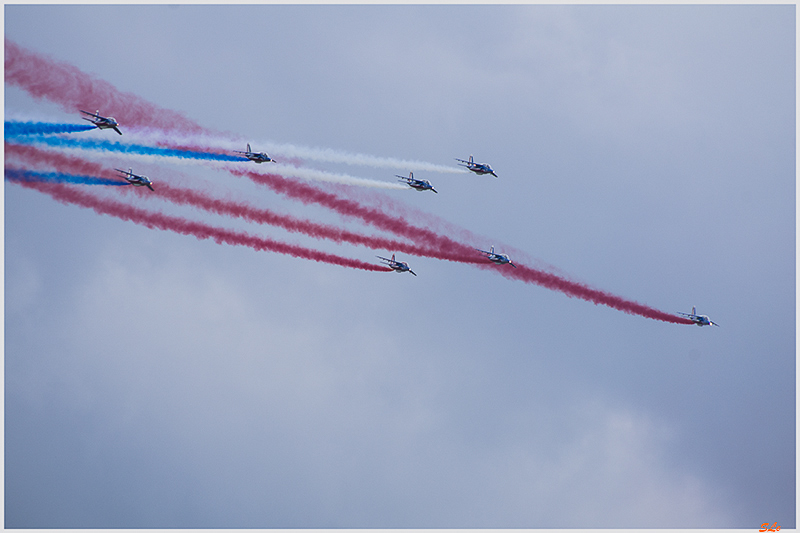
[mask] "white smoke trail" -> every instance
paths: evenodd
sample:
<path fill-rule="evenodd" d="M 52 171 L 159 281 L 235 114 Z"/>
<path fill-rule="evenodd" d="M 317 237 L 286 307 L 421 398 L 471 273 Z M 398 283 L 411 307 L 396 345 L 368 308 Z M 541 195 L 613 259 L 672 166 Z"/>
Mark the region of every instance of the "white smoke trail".
<path fill-rule="evenodd" d="M 356 177 L 345 174 L 334 173 L 313 169 L 288 165 L 268 163 L 263 163 L 257 169 L 247 168 L 250 170 L 255 170 L 260 172 L 276 174 L 285 177 L 290 177 L 298 178 L 365 187 L 398 190 L 413 190 L 405 184 L 394 182 L 376 180 Z M 227 168 L 233 168 L 228 162 Z M 237 167 L 238 170 L 243 167 Z"/>
<path fill-rule="evenodd" d="M 182 157 L 165 154 L 148 154 L 141 151 L 129 152 L 114 150 L 118 141 L 114 138 L 114 143 L 96 145 L 88 143 L 83 147 L 79 142 L 70 145 L 58 144 L 53 145 L 47 143 L 48 138 L 51 142 L 55 137 L 33 137 L 23 136 L 24 144 L 38 145 L 45 144 L 50 148 L 58 150 L 64 153 L 79 156 L 92 152 L 128 161 L 130 165 L 137 162 L 157 163 L 166 161 L 183 165 L 190 164 L 208 166 L 213 168 L 222 169 L 229 165 L 260 167 L 255 170 L 284 176 L 364 187 L 398 190 L 412 190 L 406 185 L 392 181 L 381 181 L 372 179 L 355 177 L 347 174 L 335 173 L 283 164 L 269 163 L 255 164 L 244 158 L 240 163 L 235 163 L 206 159 L 194 159 L 190 157 Z M 147 148 L 142 137 L 128 136 L 127 141 L 140 141 L 133 143 Z M 126 143 L 120 143 L 121 148 Z"/>
<path fill-rule="evenodd" d="M 406 171 L 422 171 L 442 173 L 461 174 L 470 173 L 465 169 L 454 165 L 448 166 L 422 161 L 368 155 L 325 148 L 314 148 L 267 141 L 252 142 L 248 141 L 209 135 L 195 135 L 181 136 L 152 129 L 128 128 L 125 133 L 140 142 L 158 143 L 173 146 L 186 146 L 214 151 L 230 152 L 234 150 L 244 151 L 248 142 L 254 151 L 265 151 L 277 159 L 292 158 L 322 162 L 338 163 L 376 168 L 391 168 Z"/>
<path fill-rule="evenodd" d="M 421 161 L 400 159 L 388 157 L 381 157 L 335 150 L 328 148 L 312 148 L 292 145 L 264 142 L 266 150 L 275 152 L 285 156 L 317 161 L 366 166 L 376 168 L 392 168 L 407 171 L 422 171 L 442 173 L 453 173 L 460 174 L 469 172 L 462 168 L 440 165 Z"/>

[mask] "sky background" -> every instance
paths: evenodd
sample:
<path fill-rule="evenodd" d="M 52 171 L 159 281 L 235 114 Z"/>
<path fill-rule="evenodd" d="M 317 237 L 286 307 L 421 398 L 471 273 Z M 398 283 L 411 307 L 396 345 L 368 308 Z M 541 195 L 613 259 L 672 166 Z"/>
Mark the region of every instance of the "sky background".
<path fill-rule="evenodd" d="M 357 190 L 364 199 L 383 195 L 472 231 L 522 264 L 550 264 L 571 278 L 665 311 L 707 313 L 721 328 L 676 325 L 634 316 L 462 264 L 404 255 L 418 276 L 358 271 L 150 229 L 56 201 L 17 185 L 5 184 L 5 526 L 12 528 L 164 527 L 391 528 L 759 527 L 765 521 L 793 529 L 796 515 L 795 214 L 795 6 L 89 6 L 5 5 L 5 36 L 25 48 L 71 64 L 162 107 L 180 111 L 207 128 L 235 133 L 253 144 L 282 143 L 454 165 L 456 157 L 491 163 L 500 178 L 416 171 L 440 192 Z M 130 159 L 118 164 L 136 167 L 156 181 L 203 180 L 276 210 L 361 230 L 361 226 L 201 165 L 164 165 Z M 76 115 L 5 85 L 5 117 L 81 123 Z M 371 262 L 392 251 L 333 245 L 262 227 L 258 233 Z M 310 167 L 390 182 L 405 171 L 307 162 Z M 118 141 L 111 130 L 85 135 Z"/>

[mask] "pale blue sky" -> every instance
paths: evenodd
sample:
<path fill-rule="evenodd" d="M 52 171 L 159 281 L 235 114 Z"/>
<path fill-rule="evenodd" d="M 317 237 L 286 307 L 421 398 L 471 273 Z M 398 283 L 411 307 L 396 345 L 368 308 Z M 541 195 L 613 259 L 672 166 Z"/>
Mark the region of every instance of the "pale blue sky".
<path fill-rule="evenodd" d="M 486 237 L 485 246 L 513 247 L 522 261 L 545 261 L 575 279 L 671 313 L 697 308 L 723 326 L 715 329 L 668 324 L 633 316 L 464 265 L 406 256 L 417 276 L 362 272 L 156 231 L 70 206 L 11 184 L 5 186 L 5 525 L 12 528 L 107 527 L 703 527 L 754 528 L 767 521 L 795 528 L 795 6 L 5 6 L 5 36 L 23 47 L 65 61 L 162 107 L 183 112 L 204 126 L 258 140 L 449 164 L 470 154 L 493 165 L 500 178 L 426 173 L 440 194 L 380 192 Z M 340 218 L 290 201 L 210 168 L 145 163 L 142 170 L 165 181 L 173 171 L 249 195 L 255 204 L 338 224 Z M 5 116 L 77 122 L 79 118 L 6 85 Z M 376 250 L 327 244 L 260 227 L 265 234 L 371 262 Z M 315 168 L 391 182 L 396 170 L 308 162 Z M 175 207 L 170 212 L 238 225 Z"/>

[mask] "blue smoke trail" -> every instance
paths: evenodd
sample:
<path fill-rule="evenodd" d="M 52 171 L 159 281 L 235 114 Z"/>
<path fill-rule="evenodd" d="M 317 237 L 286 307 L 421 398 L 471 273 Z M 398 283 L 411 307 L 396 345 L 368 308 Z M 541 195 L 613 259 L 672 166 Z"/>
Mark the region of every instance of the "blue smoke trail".
<path fill-rule="evenodd" d="M 51 172 L 37 172 L 29 170 L 15 169 L 5 168 L 5 179 L 13 181 L 36 181 L 41 182 L 64 183 L 94 185 L 127 186 L 129 182 L 112 179 L 90 176 L 75 175 Z"/>
<path fill-rule="evenodd" d="M 56 147 L 61 147 L 142 155 L 176 157 L 186 159 L 193 159 L 232 162 L 249 161 L 245 158 L 226 154 L 160 147 L 153 147 L 135 144 L 125 144 L 103 140 L 83 139 L 49 136 L 37 136 L 33 137 L 19 134 L 10 133 L 8 129 L 8 123 L 6 123 L 5 140 L 12 140 L 20 144 L 43 144 Z"/>
<path fill-rule="evenodd" d="M 63 133 L 72 133 L 93 130 L 95 126 L 87 124 L 63 124 L 32 122 L 27 122 L 5 121 L 4 126 L 5 136 L 30 135 L 43 135 Z"/>

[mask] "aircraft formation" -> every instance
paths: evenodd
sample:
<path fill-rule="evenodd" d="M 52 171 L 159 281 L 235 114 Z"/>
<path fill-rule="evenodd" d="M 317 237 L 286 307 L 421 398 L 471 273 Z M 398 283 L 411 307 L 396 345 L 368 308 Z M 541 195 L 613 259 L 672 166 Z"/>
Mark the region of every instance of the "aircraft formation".
<path fill-rule="evenodd" d="M 94 113 L 79 110 L 91 118 L 81 117 L 89 121 L 99 129 L 113 129 L 122 136 L 117 120 L 112 117 L 105 117 L 99 114 L 99 110 Z M 134 174 L 131 168 L 127 171 L 116 169 L 127 182 L 134 186 L 145 186 L 154 192 L 153 183 L 147 176 Z M 410 172 L 408 177 L 396 175 L 399 181 L 403 181 L 412 188 L 420 192 L 429 190 L 438 194 L 436 190 L 428 180 L 414 178 L 413 172 Z M 489 164 L 475 163 L 472 154 L 468 160 L 456 159 L 460 165 L 465 167 L 479 175 L 490 174 L 497 177 Z M 241 154 L 249 160 L 259 164 L 266 162 L 277 162 L 265 152 L 255 152 L 251 149 L 251 145 L 247 142 L 246 151 L 233 150 L 234 153 Z M 409 272 L 416 276 L 406 262 L 396 261 L 394 253 L 390 259 L 377 256 L 390 268 L 397 273 Z M 488 260 L 499 265 L 508 264 L 516 268 L 507 254 L 499 254 L 494 252 L 494 246 L 492 246 L 491 251 L 477 250 L 485 254 Z"/>
<path fill-rule="evenodd" d="M 161 212 L 156 212 L 82 189 L 75 189 L 68 184 L 129 185 L 156 191 L 151 178 L 116 167 L 117 179 L 100 178 L 110 169 L 82 158 L 46 148 L 67 148 L 219 162 L 251 161 L 257 164 L 276 161 L 267 153 L 254 151 L 248 142 L 245 150 L 224 149 L 213 144 L 220 133 L 208 129 L 180 113 L 160 107 L 137 96 L 121 92 L 112 85 L 74 67 L 27 50 L 7 39 L 5 43 L 6 62 L 5 83 L 57 104 L 68 112 L 78 112 L 91 125 L 5 121 L 4 134 L 6 141 L 6 180 L 53 197 L 57 200 L 150 227 L 229 244 L 368 271 L 413 272 L 409 264 L 396 258 L 399 253 L 484 266 L 508 278 L 539 286 L 631 314 L 675 324 L 719 325 L 697 312 L 672 314 L 579 282 L 549 270 L 512 262 L 508 254 L 474 247 L 449 229 L 433 227 L 392 216 L 350 195 L 315 187 L 302 182 L 310 179 L 384 189 L 436 190 L 429 180 L 395 175 L 404 185 L 325 172 L 299 165 L 280 165 L 272 172 L 263 173 L 224 165 L 224 169 L 235 176 L 244 177 L 287 198 L 319 206 L 390 233 L 403 240 L 364 234 L 274 212 L 267 208 L 221 198 L 196 189 L 185 190 L 164 182 L 158 186 L 158 198 L 174 204 L 191 205 L 200 209 L 296 231 L 312 237 L 367 246 L 375 250 L 392 250 L 391 258 L 378 256 L 381 265 L 308 247 Z M 288 145 L 278 149 L 289 158 L 305 159 L 449 173 L 469 172 L 479 175 L 498 176 L 489 164 L 476 162 L 471 154 L 468 159 L 455 158 L 459 167 L 359 154 L 350 154 Z M 122 136 L 120 123 L 113 117 L 90 112 L 85 97 L 89 94 L 99 102 L 116 102 L 115 107 L 126 107 L 126 118 L 135 134 L 154 137 L 142 144 L 81 141 L 62 134 L 111 129 Z M 56 172 L 9 167 L 16 159 L 23 165 L 47 165 Z M 185 141 L 164 141 L 161 131 L 189 135 Z M 233 140 L 227 134 L 219 141 Z M 129 110 L 124 102 L 135 104 Z"/>
<path fill-rule="evenodd" d="M 88 117 L 82 117 L 99 130 L 112 129 L 121 136 L 120 124 L 115 118 L 101 115 L 98 109 L 95 113 L 79 110 Z M 125 170 L 114 168 L 121 178 L 131 185 L 137 187 L 147 187 L 150 191 L 154 191 L 153 182 L 149 177 L 134 173 L 132 168 Z M 508 254 L 495 252 L 495 247 L 491 246 L 489 251 L 478 248 L 473 249 L 481 253 L 487 261 L 499 266 L 508 265 L 517 270 L 517 265 L 513 263 Z M 277 161 L 265 152 L 256 152 L 252 150 L 251 145 L 247 143 L 245 151 L 232 150 L 233 153 L 243 157 L 244 161 L 251 161 L 258 164 Z M 390 258 L 377 256 L 383 266 L 394 272 L 400 273 L 409 272 L 413 275 L 417 276 L 407 262 L 398 260 L 394 252 Z M 479 175 L 489 174 L 498 177 L 490 165 L 483 163 L 476 163 L 471 154 L 468 160 L 455 158 L 458 164 Z M 691 313 L 685 313 L 679 312 L 671 316 L 679 318 L 687 323 L 702 326 L 712 325 L 719 326 L 706 315 L 698 315 L 694 306 Z M 408 177 L 396 175 L 399 180 L 406 183 L 409 187 L 421 192 L 429 190 L 439 193 L 428 180 L 415 178 L 413 172 L 409 172 Z M 660 319 L 671 321 L 664 312 Z M 652 310 L 646 310 L 642 314 L 648 315 Z M 591 300 L 594 296 L 585 296 Z"/>
<path fill-rule="evenodd" d="M 100 115 L 99 110 L 94 113 L 79 110 L 88 116 L 83 118 L 89 121 L 98 129 L 112 129 L 121 135 L 120 126 L 116 119 Z M 490 174 L 494 177 L 498 177 L 489 164 L 475 162 L 471 154 L 468 160 L 455 158 L 458 164 L 479 175 Z M 146 176 L 134 174 L 131 167 L 128 171 L 114 169 L 132 186 L 144 186 L 154 192 L 152 180 Z M 420 192 L 429 190 L 438 193 L 429 180 L 414 178 L 413 172 L 409 172 L 408 177 L 395 175 L 399 180 L 404 182 L 410 187 Z M 258 164 L 277 161 L 265 152 L 256 152 L 251 149 L 251 145 L 247 143 L 245 151 L 233 150 L 235 154 L 240 154 L 248 160 Z M 518 268 L 506 253 L 496 253 L 493 245 L 490 250 L 474 249 L 483 254 L 488 261 L 498 265 L 509 265 L 514 268 Z M 409 272 L 415 276 L 417 275 L 409 266 L 407 262 L 397 260 L 394 252 L 390 258 L 377 256 L 385 266 L 397 273 Z M 698 326 L 720 325 L 710 320 L 707 315 L 698 315 L 694 306 L 691 313 L 676 313 Z"/>
<path fill-rule="evenodd" d="M 122 136 L 119 123 L 112 117 L 106 117 L 99 114 L 99 110 L 94 113 L 79 110 L 88 117 L 81 117 L 90 122 L 98 129 L 112 129 Z M 494 177 L 498 177 L 489 164 L 475 162 L 471 154 L 468 160 L 455 158 L 459 165 L 478 175 L 490 174 Z M 128 171 L 114 169 L 132 186 L 144 186 L 154 192 L 153 181 L 146 176 L 135 174 L 130 167 Z M 412 171 L 408 176 L 395 175 L 398 179 L 419 192 L 430 191 L 438 193 L 429 180 L 415 178 Z M 496 253 L 493 245 L 488 251 L 476 248 L 475 250 L 483 254 L 487 260 L 497 265 L 509 265 L 514 268 L 518 268 L 506 253 Z M 242 155 L 248 160 L 258 164 L 277 161 L 265 152 L 256 152 L 252 150 L 251 145 L 247 143 L 245 151 L 233 150 L 234 153 Z M 397 273 L 409 272 L 415 276 L 418 276 L 409 266 L 407 262 L 397 260 L 394 252 L 390 258 L 377 256 L 385 266 Z M 694 306 L 691 313 L 676 313 L 698 326 L 720 325 L 710 320 L 707 315 L 698 315 Z"/>

